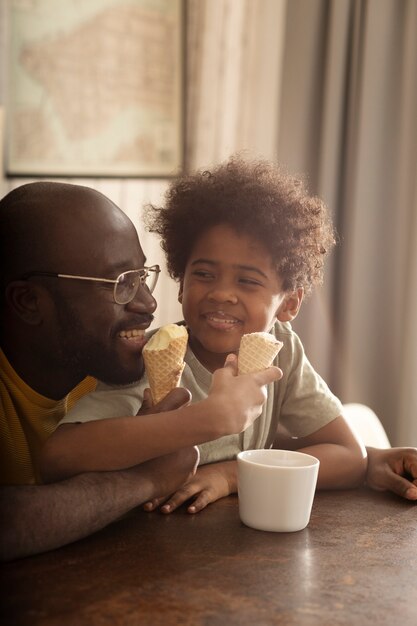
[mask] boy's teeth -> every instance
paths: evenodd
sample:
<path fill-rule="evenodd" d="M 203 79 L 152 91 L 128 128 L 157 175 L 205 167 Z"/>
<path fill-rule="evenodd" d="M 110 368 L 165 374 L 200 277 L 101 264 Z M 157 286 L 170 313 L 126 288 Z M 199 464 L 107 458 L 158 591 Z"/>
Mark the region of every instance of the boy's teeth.
<path fill-rule="evenodd" d="M 120 337 L 126 338 L 129 339 L 139 337 L 143 337 L 144 335 L 144 331 L 142 330 L 137 329 L 134 329 L 130 330 L 124 330 L 120 332 Z"/>
<path fill-rule="evenodd" d="M 227 319 L 223 317 L 208 316 L 210 317 L 208 318 L 217 323 L 236 324 L 237 322 L 237 320 L 233 319 Z"/>

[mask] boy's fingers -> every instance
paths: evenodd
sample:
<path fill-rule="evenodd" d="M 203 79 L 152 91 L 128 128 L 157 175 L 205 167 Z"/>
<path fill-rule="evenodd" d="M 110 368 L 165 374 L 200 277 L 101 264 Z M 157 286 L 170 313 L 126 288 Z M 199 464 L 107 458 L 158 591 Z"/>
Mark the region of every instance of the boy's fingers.
<path fill-rule="evenodd" d="M 155 498 L 150 501 L 146 502 L 143 506 L 143 509 L 148 512 L 153 511 L 161 505 L 167 500 L 167 496 L 162 498 Z"/>
<path fill-rule="evenodd" d="M 162 513 L 168 514 L 174 511 L 186 501 L 190 496 L 185 494 L 184 492 L 180 490 L 173 495 L 161 508 Z"/>
<path fill-rule="evenodd" d="M 194 514 L 200 511 L 213 501 L 213 498 L 209 494 L 208 490 L 203 490 L 198 496 L 194 502 L 186 509 L 188 513 Z"/>
<path fill-rule="evenodd" d="M 407 499 L 412 500 L 417 500 L 417 486 L 412 483 L 405 478 L 394 473 L 392 473 L 386 487 L 396 494 Z"/>
<path fill-rule="evenodd" d="M 250 374 L 254 376 L 258 383 L 264 385 L 281 379 L 283 375 L 282 371 L 278 367 L 274 366 L 271 366 L 261 371 Z M 236 354 L 231 353 L 227 355 L 225 362 L 224 368 L 228 369 L 232 371 L 234 375 L 238 375 L 238 359 Z"/>
<path fill-rule="evenodd" d="M 405 498 L 413 501 L 417 501 L 417 485 L 412 484 L 412 486 L 407 489 L 404 495 Z"/>
<path fill-rule="evenodd" d="M 162 513 L 170 513 L 176 509 L 189 499 L 194 496 L 200 491 L 200 487 L 192 481 L 182 487 L 169 498 L 161 508 Z"/>
<path fill-rule="evenodd" d="M 413 448 L 412 449 L 408 449 L 404 455 L 404 461 L 403 463 L 405 471 L 409 473 L 413 479 L 417 479 L 417 449 Z"/>
<path fill-rule="evenodd" d="M 282 370 L 275 366 L 271 366 L 263 370 L 252 374 L 255 378 L 257 382 L 263 385 L 276 381 L 281 379 L 283 375 Z"/>
<path fill-rule="evenodd" d="M 176 498 L 174 499 L 172 498 L 166 503 L 162 506 L 161 507 L 161 512 L 165 514 L 169 514 L 176 510 L 185 500 L 180 500 Z"/>
<path fill-rule="evenodd" d="M 143 509 L 146 511 L 153 511 L 159 504 L 159 499 L 156 498 L 152 500 L 147 502 L 143 505 Z"/>
<path fill-rule="evenodd" d="M 238 371 L 238 362 L 237 357 L 235 354 L 231 353 L 229 354 L 228 354 L 225 360 L 224 367 L 225 368 L 231 370 L 234 375 L 237 375 Z"/>

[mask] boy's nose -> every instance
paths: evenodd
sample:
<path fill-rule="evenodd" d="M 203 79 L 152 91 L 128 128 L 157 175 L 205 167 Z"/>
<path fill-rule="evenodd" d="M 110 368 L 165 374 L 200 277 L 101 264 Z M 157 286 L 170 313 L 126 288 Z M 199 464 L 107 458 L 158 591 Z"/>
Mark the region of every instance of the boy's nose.
<path fill-rule="evenodd" d="M 157 303 L 155 299 L 145 286 L 139 285 L 138 289 L 133 299 L 128 303 L 126 305 L 127 308 L 132 311 L 137 311 L 141 313 L 145 312 L 151 314 L 155 311 L 157 307 Z"/>
<path fill-rule="evenodd" d="M 220 286 L 214 288 L 209 292 L 208 297 L 210 301 L 218 303 L 229 302 L 233 304 L 237 304 L 238 300 L 237 296 L 233 290 Z"/>

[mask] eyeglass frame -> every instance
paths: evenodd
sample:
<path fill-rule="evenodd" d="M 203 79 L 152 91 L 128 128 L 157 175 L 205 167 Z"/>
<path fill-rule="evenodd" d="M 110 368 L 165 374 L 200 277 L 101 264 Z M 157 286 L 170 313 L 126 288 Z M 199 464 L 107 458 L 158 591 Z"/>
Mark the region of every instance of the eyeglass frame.
<path fill-rule="evenodd" d="M 116 279 L 110 279 L 94 277 L 74 275 L 65 274 L 53 272 L 39 271 L 33 271 L 23 274 L 20 278 L 20 280 L 26 280 L 32 277 L 40 276 L 69 279 L 108 283 L 114 284 L 113 293 L 113 298 L 116 303 L 122 305 L 127 304 L 133 300 L 140 285 L 146 285 L 146 279 L 151 273 L 155 273 L 155 282 L 151 290 L 148 287 L 149 293 L 153 293 L 156 286 L 161 270 L 159 264 L 154 264 L 156 265 L 121 272 Z M 136 290 L 128 301 L 124 302 L 119 302 L 116 297 L 116 290 L 122 276 L 128 274 L 135 273 L 138 272 L 144 272 L 139 275 L 139 282 Z"/>

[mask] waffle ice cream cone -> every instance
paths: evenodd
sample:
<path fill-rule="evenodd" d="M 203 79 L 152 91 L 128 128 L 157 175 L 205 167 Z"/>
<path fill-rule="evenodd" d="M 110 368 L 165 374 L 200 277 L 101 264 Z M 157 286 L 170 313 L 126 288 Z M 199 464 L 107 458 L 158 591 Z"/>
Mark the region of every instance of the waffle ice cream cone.
<path fill-rule="evenodd" d="M 272 335 L 266 332 L 258 332 L 243 335 L 241 341 L 238 356 L 238 374 L 250 373 L 262 370 L 270 366 L 272 362 L 282 347 L 283 343 L 279 341 Z"/>
<path fill-rule="evenodd" d="M 170 324 L 162 327 L 152 336 L 143 349 L 143 357 L 154 404 L 163 399 L 171 390 L 179 385 L 182 373 L 185 365 L 184 360 L 188 339 L 188 334 L 185 327 L 174 324 Z"/>

